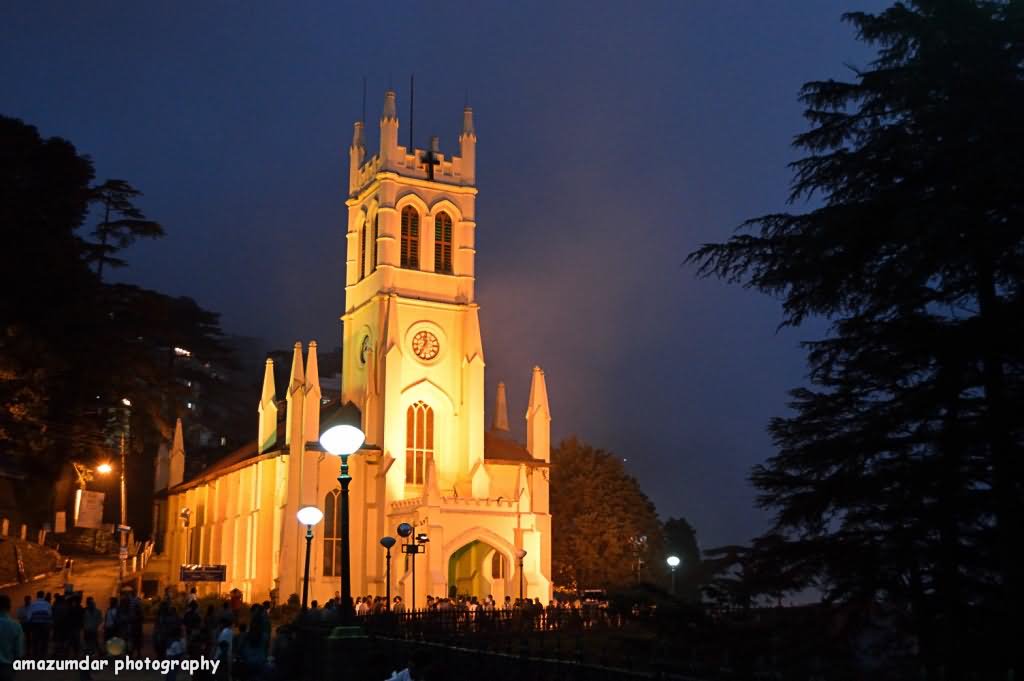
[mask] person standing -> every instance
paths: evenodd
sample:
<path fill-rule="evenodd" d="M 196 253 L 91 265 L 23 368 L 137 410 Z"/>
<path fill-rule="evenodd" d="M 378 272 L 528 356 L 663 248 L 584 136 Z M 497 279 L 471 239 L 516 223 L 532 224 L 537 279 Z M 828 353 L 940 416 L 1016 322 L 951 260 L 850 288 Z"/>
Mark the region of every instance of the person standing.
<path fill-rule="evenodd" d="M 221 620 L 221 627 L 216 638 L 215 647 L 212 657 L 220 662 L 217 672 L 217 677 L 221 679 L 229 679 L 233 678 L 232 672 L 233 648 L 234 635 L 231 620 L 226 618 Z"/>
<path fill-rule="evenodd" d="M 15 660 L 23 657 L 25 652 L 24 645 L 24 633 L 20 623 L 10 617 L 11 603 L 9 596 L 0 594 L 0 681 L 12 681 L 14 677 L 13 665 Z"/>
<path fill-rule="evenodd" d="M 66 641 L 68 648 L 69 655 L 74 658 L 79 657 L 81 650 L 84 610 L 82 603 L 82 597 L 79 592 L 70 597 L 67 614 L 67 624 Z"/>
<path fill-rule="evenodd" d="M 24 636 L 24 643 L 26 651 L 31 651 L 31 646 L 30 637 L 31 629 L 29 623 L 29 612 L 32 602 L 31 594 L 24 597 L 24 602 L 22 607 L 18 608 L 17 613 L 17 618 L 22 628 Z"/>
<path fill-rule="evenodd" d="M 102 614 L 95 604 L 94 598 L 90 596 L 86 601 L 86 606 L 82 613 L 83 649 L 86 655 L 95 657 L 99 649 L 98 634 L 100 626 L 103 619 Z"/>
<path fill-rule="evenodd" d="M 47 656 L 50 631 L 52 623 L 52 612 L 50 604 L 46 599 L 43 591 L 38 591 L 36 600 L 29 606 L 28 616 L 31 633 L 32 646 L 31 653 L 35 659 L 41 659 Z"/>
<path fill-rule="evenodd" d="M 108 641 L 112 638 L 117 635 L 118 615 L 118 601 L 114 596 L 109 599 L 108 609 L 104 615 L 103 623 L 104 633 L 104 642 Z"/>
<path fill-rule="evenodd" d="M 175 629 L 168 634 L 169 642 L 168 646 L 165 651 L 161 651 L 166 659 L 179 664 L 183 660 L 187 658 L 187 645 L 185 633 L 183 626 L 178 624 Z M 178 666 L 174 665 L 170 670 L 167 676 L 168 681 L 175 681 L 178 674 Z"/>

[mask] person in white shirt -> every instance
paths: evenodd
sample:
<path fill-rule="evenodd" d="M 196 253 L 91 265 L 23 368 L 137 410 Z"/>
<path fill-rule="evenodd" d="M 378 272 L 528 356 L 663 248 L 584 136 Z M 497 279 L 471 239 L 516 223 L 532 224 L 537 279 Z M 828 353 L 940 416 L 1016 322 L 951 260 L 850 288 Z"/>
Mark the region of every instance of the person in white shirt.
<path fill-rule="evenodd" d="M 174 633 L 166 650 L 166 660 L 179 661 L 186 659 L 187 647 L 187 643 L 183 627 L 179 625 Z M 175 681 L 177 676 L 178 668 L 173 666 L 167 675 L 168 681 Z"/>
<path fill-rule="evenodd" d="M 217 671 L 218 677 L 225 679 L 231 679 L 231 664 L 233 657 L 233 653 L 232 649 L 233 645 L 234 635 L 230 621 L 222 620 L 220 629 L 216 638 L 216 647 L 211 656 L 220 661 L 220 664 Z"/>

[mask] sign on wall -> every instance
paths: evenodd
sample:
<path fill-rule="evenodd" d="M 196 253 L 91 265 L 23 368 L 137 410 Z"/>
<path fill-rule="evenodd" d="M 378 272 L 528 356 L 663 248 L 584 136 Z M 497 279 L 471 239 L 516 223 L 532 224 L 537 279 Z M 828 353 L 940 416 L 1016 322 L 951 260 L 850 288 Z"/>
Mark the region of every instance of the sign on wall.
<path fill-rule="evenodd" d="M 66 525 L 66 511 L 57 511 L 55 515 L 54 532 L 58 534 L 67 532 Z"/>
<path fill-rule="evenodd" d="M 182 565 L 180 568 L 180 581 L 187 582 L 222 582 L 226 581 L 226 565 Z"/>
<path fill-rule="evenodd" d="M 75 526 L 96 529 L 100 529 L 102 525 L 104 497 L 104 493 L 78 489 L 76 493 L 75 502 Z"/>

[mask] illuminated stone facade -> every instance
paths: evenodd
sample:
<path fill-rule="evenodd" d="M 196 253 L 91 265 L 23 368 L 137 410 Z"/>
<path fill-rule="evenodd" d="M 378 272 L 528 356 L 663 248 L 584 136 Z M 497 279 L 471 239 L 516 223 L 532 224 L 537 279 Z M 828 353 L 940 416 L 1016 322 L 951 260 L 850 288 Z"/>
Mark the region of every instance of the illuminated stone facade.
<path fill-rule="evenodd" d="M 388 91 L 380 124 L 380 152 L 367 159 L 362 122 L 357 122 L 350 151 L 345 310 L 343 321 L 342 399 L 360 406 L 367 444 L 351 461 L 352 582 L 354 595 L 385 593 L 385 553 L 378 540 L 406 521 L 431 538 L 416 564 L 416 602 L 422 607 L 427 595 L 519 596 L 519 552 L 525 550 L 522 575 L 526 596 L 549 599 L 552 591 L 548 494 L 550 417 L 544 373 L 534 367 L 526 415 L 526 447 L 510 437 L 504 385 L 499 384 L 491 428 L 485 428 L 484 359 L 475 291 L 475 133 L 471 109 L 464 109 L 459 156 L 442 155 L 435 138 L 427 150 L 399 146 L 395 94 Z M 163 582 L 175 584 L 180 563 L 228 564 L 228 582 L 220 589 L 240 588 L 248 598 L 263 599 L 276 587 L 281 597 L 300 592 L 305 539 L 294 513 L 303 505 L 318 505 L 328 517 L 314 529 L 310 597 L 323 601 L 339 590 L 337 495 L 338 459 L 323 453 L 317 442 L 322 407 L 315 342 L 306 351 L 297 343 L 283 406 L 278 402 L 270 359 L 265 372 L 257 439 L 190 482 L 158 470 L 157 480 L 167 480 L 170 488 L 158 494 L 155 513 L 162 554 L 150 567 Z M 411 565 L 395 546 L 392 563 L 392 593 L 411 599 Z M 158 459 L 158 469 L 176 460 L 181 441 Z M 181 514 L 188 508 L 188 528 Z"/>

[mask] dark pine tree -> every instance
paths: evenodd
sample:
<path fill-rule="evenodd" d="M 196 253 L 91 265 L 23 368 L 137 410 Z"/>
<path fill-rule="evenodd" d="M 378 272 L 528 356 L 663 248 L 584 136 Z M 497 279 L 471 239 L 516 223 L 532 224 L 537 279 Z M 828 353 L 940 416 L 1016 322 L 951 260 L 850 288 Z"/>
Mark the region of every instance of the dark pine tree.
<path fill-rule="evenodd" d="M 797 326 L 811 316 L 832 321 L 829 336 L 807 344 L 811 386 L 792 391 L 794 415 L 773 420 L 770 429 L 779 452 L 752 473 L 763 505 L 775 512 L 774 540 L 754 544 L 775 574 L 802 577 L 793 586 L 816 584 L 829 598 L 896 621 L 919 640 L 921 661 L 955 679 L 983 665 L 1024 670 L 1014 624 L 1023 607 L 1021 562 L 1015 557 L 1022 526 L 1024 347 L 1024 4 L 962 0 L 925 0 L 897 4 L 879 14 L 847 13 L 860 38 L 878 48 L 877 58 L 848 82 L 810 82 L 800 93 L 811 128 L 794 142 L 807 155 L 795 163 L 791 202 L 815 201 L 804 211 L 768 215 L 748 221 L 727 243 L 704 246 L 689 257 L 703 276 L 718 276 L 782 298 L 785 325 Z"/>
<path fill-rule="evenodd" d="M 164 235 L 163 227 L 157 222 L 147 219 L 140 208 L 132 201 L 143 194 L 124 180 L 110 179 L 91 189 L 90 200 L 97 205 L 103 217 L 93 229 L 92 236 L 98 241 L 90 245 L 91 252 L 89 259 L 96 264 L 97 277 L 102 280 L 104 267 L 124 267 L 127 263 L 115 255 L 119 251 L 125 249 L 139 238 L 158 238 Z"/>

